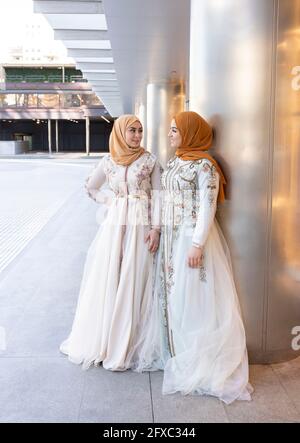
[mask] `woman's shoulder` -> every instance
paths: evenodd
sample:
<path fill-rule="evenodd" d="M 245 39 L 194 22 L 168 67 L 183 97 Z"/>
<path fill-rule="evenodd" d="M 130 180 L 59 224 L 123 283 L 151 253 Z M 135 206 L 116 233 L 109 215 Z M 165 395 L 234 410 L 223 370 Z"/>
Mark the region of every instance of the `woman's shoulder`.
<path fill-rule="evenodd" d="M 146 150 L 145 151 L 143 155 L 144 160 L 146 163 L 146 164 L 152 168 L 153 168 L 155 164 L 157 161 L 157 156 L 151 152 L 150 152 Z"/>
<path fill-rule="evenodd" d="M 202 158 L 202 159 L 197 160 L 198 165 L 197 170 L 198 168 L 198 174 L 199 178 L 202 177 L 206 179 L 212 179 L 216 180 L 218 178 L 219 174 L 215 165 L 211 160 L 206 158 Z"/>
<path fill-rule="evenodd" d="M 144 154 L 143 154 L 146 159 L 148 160 L 155 161 L 157 160 L 157 156 L 151 152 L 146 150 L 145 150 Z"/>
<path fill-rule="evenodd" d="M 197 160 L 196 160 L 193 162 L 194 164 L 199 166 L 202 167 L 206 165 L 211 166 L 213 165 L 212 161 L 210 159 L 203 157 L 205 158 L 200 158 Z"/>
<path fill-rule="evenodd" d="M 113 167 L 115 165 L 113 161 L 110 153 L 105 153 L 102 157 L 100 161 L 99 160 L 99 165 L 103 168 L 105 173 L 108 173 Z"/>
<path fill-rule="evenodd" d="M 146 151 L 149 164 L 150 164 L 152 170 L 155 168 L 160 171 L 159 172 L 161 175 L 164 171 L 164 169 L 162 166 L 158 157 L 154 154 L 148 151 Z"/>
<path fill-rule="evenodd" d="M 170 167 L 180 160 L 179 157 L 178 157 L 175 155 L 173 155 L 167 162 L 166 168 L 169 168 Z"/>
<path fill-rule="evenodd" d="M 101 154 L 101 156 L 98 162 L 98 165 L 106 163 L 110 158 L 110 153 L 105 153 Z"/>
<path fill-rule="evenodd" d="M 215 166 L 213 162 L 209 159 L 205 158 L 201 158 L 201 159 L 195 161 L 195 163 L 198 167 L 199 169 L 205 171 L 203 172 L 207 172 L 215 170 Z"/>

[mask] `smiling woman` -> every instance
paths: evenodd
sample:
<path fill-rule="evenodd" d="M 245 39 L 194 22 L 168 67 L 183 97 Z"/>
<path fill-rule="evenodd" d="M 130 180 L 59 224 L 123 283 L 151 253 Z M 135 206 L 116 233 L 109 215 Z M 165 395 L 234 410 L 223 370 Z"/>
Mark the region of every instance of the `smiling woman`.
<path fill-rule="evenodd" d="M 88 368 L 91 364 L 98 365 L 102 363 L 105 369 L 121 371 L 131 368 L 133 356 L 136 350 L 141 336 L 145 331 L 145 326 L 152 300 L 154 254 L 158 248 L 160 232 L 159 225 L 159 213 L 154 207 L 154 203 L 151 199 L 151 190 L 160 188 L 160 169 L 155 157 L 140 146 L 143 131 L 141 123 L 135 115 L 123 115 L 116 120 L 110 138 L 110 154 L 106 155 L 87 180 L 86 186 L 89 196 L 99 203 L 108 203 L 109 208 L 105 220 L 101 226 L 88 252 L 75 316 L 71 333 L 60 349 L 74 363 L 83 364 L 83 368 Z M 113 197 L 108 201 L 106 194 L 100 190 L 106 181 Z"/>
<path fill-rule="evenodd" d="M 140 145 L 142 138 L 143 134 L 143 130 L 142 126 L 140 122 L 135 122 L 127 128 L 126 129 L 125 135 L 125 139 L 130 148 L 134 149 L 135 148 Z"/>
<path fill-rule="evenodd" d="M 248 383 L 248 362 L 244 326 L 241 318 L 238 298 L 231 270 L 231 263 L 227 244 L 215 217 L 217 202 L 223 202 L 225 179 L 221 169 L 216 161 L 207 151 L 212 143 L 212 128 L 199 114 L 190 111 L 177 114 L 172 120 L 169 135 L 171 147 L 176 149 L 175 157 L 171 158 L 161 178 L 162 188 L 166 191 L 162 206 L 162 231 L 153 306 L 145 337 L 136 360 L 136 371 L 164 369 L 163 394 L 183 393 L 215 396 L 228 404 L 237 399 L 244 400 L 251 400 L 252 387 Z"/>

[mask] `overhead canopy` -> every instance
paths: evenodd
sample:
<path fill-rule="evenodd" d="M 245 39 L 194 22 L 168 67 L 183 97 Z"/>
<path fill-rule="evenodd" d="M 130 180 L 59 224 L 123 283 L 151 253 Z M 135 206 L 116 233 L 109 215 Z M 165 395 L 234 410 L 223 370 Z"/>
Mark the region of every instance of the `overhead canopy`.
<path fill-rule="evenodd" d="M 181 80 L 186 80 L 188 71 L 188 64 L 190 0 L 154 0 L 150 1 L 132 0 L 121 1 L 117 0 L 72 0 L 34 0 L 34 12 L 43 13 L 55 31 L 55 38 L 63 41 L 68 50 L 68 55 L 74 58 L 76 65 L 83 73 L 111 115 L 116 116 L 126 112 L 133 112 L 135 104 L 142 100 L 148 83 L 166 81 L 175 77 Z"/>

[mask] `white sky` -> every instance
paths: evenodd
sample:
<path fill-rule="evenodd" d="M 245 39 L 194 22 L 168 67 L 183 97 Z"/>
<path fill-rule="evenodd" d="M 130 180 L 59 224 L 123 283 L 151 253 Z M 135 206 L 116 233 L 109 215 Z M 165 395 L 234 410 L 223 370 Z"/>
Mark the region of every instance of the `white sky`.
<path fill-rule="evenodd" d="M 33 13 L 33 0 L 0 0 L 0 15 L 1 19 L 0 26 L 0 59 L 6 56 L 9 48 L 22 45 L 24 38 L 26 24 L 34 22 L 41 24 L 41 39 L 39 42 L 39 46 L 49 47 L 50 46 L 55 47 L 60 54 L 66 54 L 66 51 L 62 43 L 58 41 L 54 41 L 53 30 L 43 15 Z"/>

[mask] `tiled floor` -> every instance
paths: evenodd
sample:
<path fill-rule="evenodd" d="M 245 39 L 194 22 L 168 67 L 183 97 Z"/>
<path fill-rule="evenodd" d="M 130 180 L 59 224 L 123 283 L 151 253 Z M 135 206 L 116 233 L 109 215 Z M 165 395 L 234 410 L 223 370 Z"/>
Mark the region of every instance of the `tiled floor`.
<path fill-rule="evenodd" d="M 88 167 L 62 170 L 57 167 L 57 176 L 52 176 L 46 165 L 40 165 L 43 186 L 53 190 L 47 193 L 43 187 L 31 187 L 30 194 L 36 202 L 43 202 L 43 197 L 55 200 L 58 189 L 50 184 L 57 178 L 66 190 L 63 203 L 53 212 L 52 216 L 5 268 L 0 274 L 0 325 L 6 334 L 6 347 L 0 353 L 0 422 L 143 422 L 168 423 L 183 422 L 187 423 L 218 422 L 300 422 L 300 358 L 283 364 L 250 367 L 251 381 L 255 389 L 252 402 L 236 402 L 228 407 L 214 398 L 178 395 L 161 396 L 162 372 L 137 374 L 130 371 L 113 373 L 99 368 L 92 368 L 86 371 L 68 361 L 58 350 L 59 345 L 69 332 L 72 323 L 86 252 L 97 230 L 95 203 L 86 197 L 84 189 L 80 184 L 89 171 Z M 0 186 L 5 169 L 13 177 L 11 168 L 0 161 Z M 31 186 L 30 179 L 34 173 L 28 174 L 28 165 L 23 165 L 27 180 L 27 186 Z M 22 184 L 22 168 L 16 166 L 19 172 L 17 179 Z M 8 192 L 2 193 L 2 198 L 12 199 L 7 186 Z M 14 187 L 11 193 L 16 193 L 19 187 Z"/>

